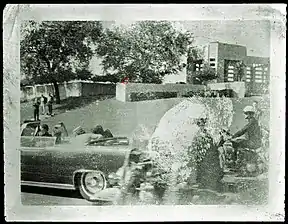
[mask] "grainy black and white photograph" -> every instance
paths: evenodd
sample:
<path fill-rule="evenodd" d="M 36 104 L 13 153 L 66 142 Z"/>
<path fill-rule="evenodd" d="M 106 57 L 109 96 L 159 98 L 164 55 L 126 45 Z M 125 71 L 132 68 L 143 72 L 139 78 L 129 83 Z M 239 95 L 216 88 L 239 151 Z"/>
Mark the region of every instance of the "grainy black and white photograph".
<path fill-rule="evenodd" d="M 9 73 L 14 66 L 18 68 L 16 87 L 4 87 L 4 96 L 11 94 L 17 87 L 17 121 L 11 130 L 6 118 L 14 119 L 8 109 L 4 110 L 4 130 L 12 131 L 15 141 L 20 141 L 15 150 L 19 155 L 19 203 L 23 208 L 28 207 L 33 214 L 33 208 L 48 206 L 56 208 L 108 208 L 116 210 L 120 206 L 142 209 L 151 206 L 166 206 L 205 207 L 214 206 L 248 208 L 252 206 L 261 207 L 269 206 L 271 195 L 271 159 L 280 159 L 270 152 L 276 150 L 271 136 L 282 141 L 281 136 L 285 136 L 279 128 L 273 129 L 272 116 L 280 116 L 278 111 L 272 111 L 271 97 L 275 97 L 272 74 L 273 61 L 277 60 L 271 39 L 276 35 L 272 31 L 273 20 L 252 18 L 244 19 L 213 19 L 205 18 L 201 19 L 153 18 L 144 19 L 135 17 L 124 19 L 77 19 L 48 19 L 40 18 L 19 19 L 16 31 L 18 52 L 15 66 L 8 58 L 6 74 L 4 65 L 4 82 L 14 82 Z M 284 73 L 275 75 L 285 80 L 286 72 L 284 67 Z M 4 46 L 4 62 L 6 52 L 13 49 Z M 275 215 L 281 220 L 285 216 L 279 212 Z M 6 102 L 13 106 L 13 99 L 6 98 Z M 278 108 L 285 110 L 285 105 L 278 104 Z M 5 154 L 5 163 L 10 158 Z M 279 142 L 279 152 L 283 150 Z"/>

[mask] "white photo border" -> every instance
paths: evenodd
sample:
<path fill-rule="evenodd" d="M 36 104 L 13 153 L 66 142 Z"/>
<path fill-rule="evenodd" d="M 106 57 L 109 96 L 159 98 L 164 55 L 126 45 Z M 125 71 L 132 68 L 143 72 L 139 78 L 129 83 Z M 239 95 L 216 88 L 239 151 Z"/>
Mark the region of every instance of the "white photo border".
<path fill-rule="evenodd" d="M 284 220 L 285 170 L 285 110 L 286 42 L 286 15 L 277 10 L 273 9 L 273 5 L 255 4 L 224 5 L 160 4 L 140 4 L 130 5 L 126 4 L 110 5 L 91 5 L 87 4 L 79 5 L 13 5 L 9 4 L 4 10 L 3 21 L 3 84 L 4 110 L 4 145 L 5 211 L 6 221 L 133 221 L 235 221 L 263 221 Z M 109 20 L 125 21 L 136 20 L 270 20 L 271 28 L 271 48 L 270 58 L 271 64 L 270 93 L 270 142 L 273 149 L 270 154 L 271 160 L 269 175 L 270 188 L 269 193 L 269 206 L 210 206 L 206 205 L 200 206 L 110 206 L 25 206 L 21 205 L 20 180 L 20 155 L 19 151 L 20 141 L 20 53 L 20 35 L 19 28 L 22 20 Z M 274 4 L 280 9 L 285 10 L 286 4 Z"/>

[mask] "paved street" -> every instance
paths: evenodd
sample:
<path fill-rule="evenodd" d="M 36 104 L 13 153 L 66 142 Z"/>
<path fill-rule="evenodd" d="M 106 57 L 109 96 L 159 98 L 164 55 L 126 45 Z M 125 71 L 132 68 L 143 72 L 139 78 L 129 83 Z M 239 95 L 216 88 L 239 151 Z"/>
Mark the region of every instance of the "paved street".
<path fill-rule="evenodd" d="M 21 200 L 23 205 L 44 205 L 48 206 L 59 205 L 63 206 L 64 205 L 71 205 L 75 206 L 80 205 L 88 206 L 93 204 L 83 199 L 82 199 L 80 195 L 76 192 L 72 191 L 62 190 L 44 188 L 30 187 L 22 187 L 21 194 Z"/>
<path fill-rule="evenodd" d="M 22 186 L 21 189 L 21 200 L 23 205 L 39 205 L 52 206 L 56 205 L 65 206 L 88 206 L 107 205 L 112 204 L 109 202 L 90 202 L 82 198 L 79 192 L 77 191 L 69 190 L 65 190 L 49 188 L 36 187 L 26 186 Z"/>

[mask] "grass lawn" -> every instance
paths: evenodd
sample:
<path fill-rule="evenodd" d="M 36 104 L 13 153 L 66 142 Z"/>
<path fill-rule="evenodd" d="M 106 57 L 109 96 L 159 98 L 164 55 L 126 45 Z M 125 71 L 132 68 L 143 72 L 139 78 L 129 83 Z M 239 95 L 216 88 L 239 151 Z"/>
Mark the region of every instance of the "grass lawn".
<path fill-rule="evenodd" d="M 167 111 L 186 98 L 176 98 L 166 99 L 124 103 L 110 97 L 101 97 L 97 98 L 95 97 L 74 97 L 62 101 L 60 105 L 54 105 L 54 110 L 55 116 L 40 119 L 51 127 L 61 121 L 65 124 L 69 133 L 78 126 L 81 126 L 86 129 L 89 130 L 98 124 L 102 125 L 106 129 L 110 129 L 115 136 L 125 136 L 129 137 L 142 125 L 148 129 L 153 131 L 161 118 L 165 113 Z M 244 126 L 245 122 L 242 112 L 243 108 L 247 105 L 251 105 L 255 97 L 251 98 L 237 99 L 232 99 L 235 112 L 231 128 L 232 133 Z M 21 121 L 32 118 L 33 112 L 32 102 L 21 103 Z M 264 125 L 268 127 L 269 121 L 269 109 L 266 108 L 263 121 Z"/>

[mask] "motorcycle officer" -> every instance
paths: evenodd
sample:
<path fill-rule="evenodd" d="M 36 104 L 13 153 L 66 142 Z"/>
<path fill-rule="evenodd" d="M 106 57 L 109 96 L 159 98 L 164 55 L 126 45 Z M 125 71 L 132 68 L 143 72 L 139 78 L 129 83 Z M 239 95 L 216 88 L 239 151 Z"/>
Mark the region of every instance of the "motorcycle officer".
<path fill-rule="evenodd" d="M 234 164 L 235 165 L 237 158 L 238 151 L 241 147 L 243 149 L 247 148 L 251 150 L 254 150 L 261 147 L 262 139 L 260 126 L 258 121 L 255 117 L 255 112 L 253 106 L 246 106 L 243 111 L 244 113 L 245 118 L 248 122 L 249 123 L 242 128 L 242 129 L 237 132 L 230 138 L 230 143 L 231 141 L 234 151 L 232 157 Z"/>

